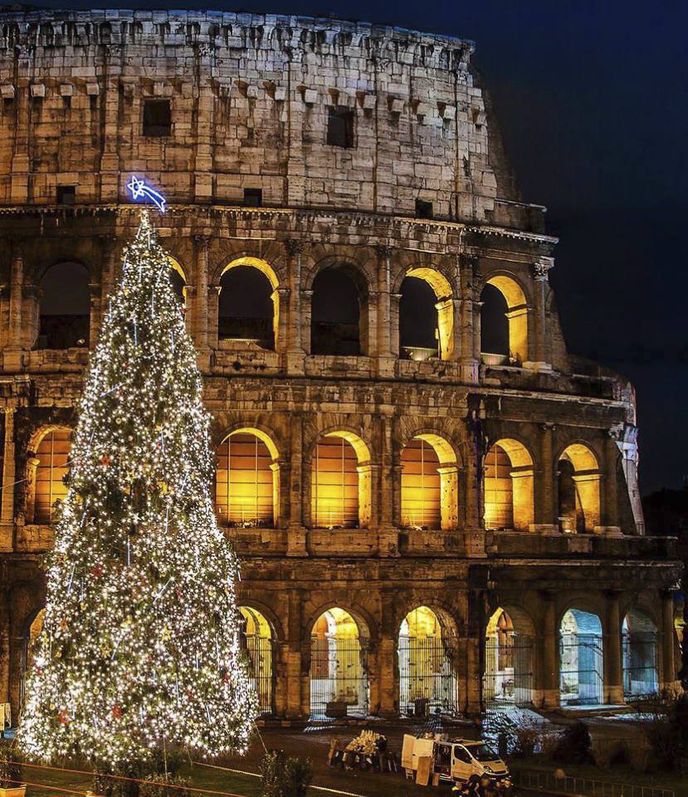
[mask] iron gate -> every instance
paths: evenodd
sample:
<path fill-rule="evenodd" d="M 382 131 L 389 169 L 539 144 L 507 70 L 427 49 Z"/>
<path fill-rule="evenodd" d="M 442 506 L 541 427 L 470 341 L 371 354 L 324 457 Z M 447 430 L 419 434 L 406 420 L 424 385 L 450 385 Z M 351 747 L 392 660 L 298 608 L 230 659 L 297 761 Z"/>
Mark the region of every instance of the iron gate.
<path fill-rule="evenodd" d="M 457 681 L 453 661 L 455 657 L 453 650 L 445 646 L 441 638 L 435 637 L 418 638 L 405 636 L 400 636 L 398 649 L 400 694 L 400 713 L 405 714 L 417 714 L 422 706 L 430 713 L 458 714 Z"/>
<path fill-rule="evenodd" d="M 560 691 L 562 703 L 584 705 L 601 704 L 603 700 L 603 660 L 602 637 L 596 634 L 563 634 L 560 638 Z"/>
<path fill-rule="evenodd" d="M 243 634 L 244 652 L 247 662 L 250 682 L 258 697 L 258 705 L 260 714 L 267 714 L 272 713 L 273 709 L 272 701 L 273 681 L 272 640 L 263 636 Z"/>
<path fill-rule="evenodd" d="M 341 713 L 344 706 L 346 714 L 367 716 L 368 711 L 368 679 L 367 656 L 358 639 L 354 638 L 338 639 L 334 637 L 322 637 L 312 636 L 311 641 L 310 699 L 311 714 L 314 717 L 336 716 Z"/>
<path fill-rule="evenodd" d="M 485 673 L 483 681 L 484 698 L 488 704 L 505 704 L 526 705 L 532 703 L 534 646 L 532 637 L 516 635 L 511 635 L 505 644 L 499 645 L 497 639 L 488 638 L 485 643 Z"/>
<path fill-rule="evenodd" d="M 638 631 L 634 632 L 624 632 L 622 638 L 624 686 L 624 697 L 635 697 L 654 694 L 658 693 L 656 632 L 652 631 L 643 632 Z"/>

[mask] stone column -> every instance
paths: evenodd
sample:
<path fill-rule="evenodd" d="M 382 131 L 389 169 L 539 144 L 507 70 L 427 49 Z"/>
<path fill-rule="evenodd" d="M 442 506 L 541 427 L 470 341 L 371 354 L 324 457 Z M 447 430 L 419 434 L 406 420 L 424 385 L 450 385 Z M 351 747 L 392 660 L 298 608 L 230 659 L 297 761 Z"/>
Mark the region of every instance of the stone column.
<path fill-rule="evenodd" d="M 606 631 L 604 651 L 604 699 L 606 703 L 616 705 L 624 703 L 624 695 L 622 669 L 621 626 L 619 603 L 619 592 L 610 590 L 606 595 Z"/>
<path fill-rule="evenodd" d="M 10 173 L 10 204 L 15 205 L 27 204 L 30 200 L 29 193 L 30 155 L 29 149 L 31 104 L 30 93 L 29 77 L 22 74 L 17 81 L 16 110 L 14 129 L 14 145 Z M 27 68 L 33 69 L 33 59 L 28 57 L 28 52 L 17 59 L 19 73 L 26 73 Z"/>
<path fill-rule="evenodd" d="M 302 492 L 304 473 L 304 458 L 303 443 L 304 421 L 303 413 L 295 410 L 291 415 L 290 427 L 289 476 L 289 503 L 287 556 L 306 556 L 306 534 L 303 523 L 303 506 L 304 496 Z"/>
<path fill-rule="evenodd" d="M 305 354 L 303 345 L 302 332 L 301 283 L 302 257 L 305 247 L 304 242 L 298 239 L 289 239 L 284 242 L 288 257 L 288 295 L 289 305 L 280 312 L 286 312 L 287 319 L 286 362 L 287 374 L 303 374 Z"/>
<path fill-rule="evenodd" d="M 380 625 L 380 638 L 378 647 L 379 713 L 382 717 L 395 718 L 399 716 L 399 673 L 397 647 L 397 627 L 395 610 L 396 592 L 384 590 L 382 594 L 382 615 Z"/>
<path fill-rule="evenodd" d="M 200 355 L 208 357 L 209 353 L 208 320 L 208 283 L 209 249 L 210 237 L 203 235 L 194 236 L 195 273 L 194 285 L 195 291 L 192 324 L 192 332 L 196 346 Z"/>
<path fill-rule="evenodd" d="M 12 255 L 10 281 L 9 320 L 9 348 L 17 350 L 23 347 L 22 331 L 23 294 L 24 280 L 24 265 L 23 256 L 19 247 L 15 247 Z"/>
<path fill-rule="evenodd" d="M 483 604 L 484 598 L 482 591 L 473 591 L 468 594 L 468 606 L 466 622 L 465 653 L 465 688 L 462 708 L 465 714 L 472 716 L 480 714 L 483 708 L 484 637 L 485 625 L 484 608 Z"/>
<path fill-rule="evenodd" d="M 553 594 L 547 592 L 541 593 L 543 608 L 543 624 L 540 639 L 540 653 L 541 665 L 540 670 L 542 703 L 543 707 L 552 708 L 560 705 L 559 662 L 559 630 L 556 624 L 556 613 Z"/>
<path fill-rule="evenodd" d="M 302 615 L 303 597 L 302 590 L 294 589 L 288 591 L 288 610 L 287 643 L 288 647 L 286 687 L 287 685 L 286 713 L 289 718 L 299 718 L 304 715 L 304 699 L 308 704 L 310 695 L 307 687 L 305 696 L 303 692 L 302 633 Z M 308 716 L 308 709 L 304 716 Z"/>
<path fill-rule="evenodd" d="M 676 684 L 677 676 L 675 657 L 674 653 L 675 643 L 674 608 L 674 600 L 672 591 L 661 591 L 661 653 L 661 665 L 660 688 L 671 688 Z"/>
<path fill-rule="evenodd" d="M 116 244 L 117 238 L 114 236 L 105 235 L 100 237 L 101 253 L 101 278 L 100 282 L 101 294 L 101 309 L 103 313 L 107 311 L 109 300 L 113 289 L 115 278 L 115 266 Z"/>
<path fill-rule="evenodd" d="M 379 525 L 383 528 L 391 528 L 394 524 L 393 510 L 394 502 L 393 463 L 393 434 L 392 430 L 393 418 L 386 415 L 379 415 L 380 430 L 379 435 L 380 443 L 381 471 L 380 496 Z"/>
<path fill-rule="evenodd" d="M 219 337 L 218 333 L 219 327 L 219 298 L 221 289 L 221 285 L 209 285 L 207 293 L 208 308 L 207 321 L 207 327 L 208 345 L 211 350 L 217 350 L 219 347 Z"/>
<path fill-rule="evenodd" d="M 617 443 L 610 429 L 610 435 L 606 441 L 605 452 L 604 497 L 605 509 L 603 522 L 608 533 L 620 533 L 618 505 L 618 465 L 620 453 Z"/>
<path fill-rule="evenodd" d="M 378 261 L 377 268 L 378 279 L 377 284 L 377 342 L 375 354 L 377 358 L 378 373 L 382 376 L 391 376 L 394 372 L 394 357 L 391 346 L 391 325 L 392 321 L 391 304 L 391 264 L 392 246 L 381 244 L 375 247 Z"/>
<path fill-rule="evenodd" d="M 556 426 L 551 423 L 541 423 L 539 478 L 535 482 L 535 518 L 536 530 L 542 532 L 554 532 L 558 530 L 556 502 L 556 494 L 554 481 L 555 465 L 553 461 L 553 442 L 552 437 Z"/>
<path fill-rule="evenodd" d="M 89 347 L 92 351 L 95 347 L 100 329 L 102 317 L 101 290 L 101 286 L 96 282 L 89 282 L 89 294 L 90 298 L 89 305 Z"/>
<path fill-rule="evenodd" d="M 194 153 L 194 193 L 196 202 L 212 202 L 213 196 L 213 149 L 212 145 L 213 135 L 215 100 L 213 89 L 209 81 L 199 79 L 197 85 L 198 97 L 196 101 L 196 131 Z M 197 51 L 200 62 L 198 66 L 198 76 L 212 74 L 213 66 L 209 49 L 201 47 Z"/>
<path fill-rule="evenodd" d="M 478 381 L 480 358 L 480 311 L 481 303 L 476 301 L 478 260 L 473 254 L 464 254 L 459 256 L 460 290 L 461 297 L 458 324 L 461 328 L 458 332 L 460 340 L 460 352 L 459 359 L 461 366 L 462 379 L 467 382 L 474 383 Z"/>
<path fill-rule="evenodd" d="M 3 467 L 2 472 L 2 494 L 0 500 L 0 550 L 5 551 L 11 551 L 13 546 L 14 501 L 16 476 L 14 423 L 15 409 L 6 407 L 4 413 Z"/>
<path fill-rule="evenodd" d="M 289 305 L 290 290 L 286 288 L 278 288 L 273 291 L 271 296 L 273 307 L 277 308 L 277 324 L 273 324 L 275 340 L 275 351 L 283 355 L 287 353 L 287 347 L 289 320 L 288 304 Z"/>
<path fill-rule="evenodd" d="M 120 165 L 118 147 L 120 88 L 120 78 L 122 67 L 122 52 L 124 48 L 111 46 L 108 50 L 108 62 L 105 74 L 101 84 L 103 88 L 102 103 L 103 108 L 102 149 L 99 172 L 100 178 L 100 198 L 103 203 L 117 202 L 119 190 L 119 171 Z M 132 90 L 132 86 L 128 84 L 127 89 Z"/>
<path fill-rule="evenodd" d="M 547 349 L 546 310 L 545 304 L 549 270 L 554 266 L 554 259 L 550 257 L 539 257 L 532 266 L 534 285 L 534 306 L 532 315 L 534 328 L 532 345 L 528 345 L 528 355 L 531 360 L 523 365 L 529 368 L 540 371 L 551 371 L 551 364 L 548 360 Z"/>

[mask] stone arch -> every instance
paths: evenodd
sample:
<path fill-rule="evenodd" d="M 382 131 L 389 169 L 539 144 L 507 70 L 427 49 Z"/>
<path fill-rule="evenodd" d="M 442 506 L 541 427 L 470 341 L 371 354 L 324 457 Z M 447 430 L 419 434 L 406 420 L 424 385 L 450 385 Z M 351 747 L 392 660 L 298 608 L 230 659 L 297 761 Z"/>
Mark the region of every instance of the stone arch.
<path fill-rule="evenodd" d="M 367 654 L 370 631 L 361 615 L 331 604 L 321 611 L 310 624 L 311 643 L 309 672 L 310 700 L 310 709 L 312 717 L 344 717 L 348 715 L 366 716 L 368 711 L 369 691 Z"/>
<path fill-rule="evenodd" d="M 597 456 L 587 444 L 580 442 L 573 442 L 566 446 L 557 458 L 558 516 L 560 528 L 566 532 L 592 532 L 600 525 L 601 507 L 601 493 L 600 486 L 601 476 Z"/>
<path fill-rule="evenodd" d="M 188 282 L 185 270 L 179 261 L 174 257 L 168 254 L 167 258 L 171 271 L 170 277 L 175 294 L 185 308 L 187 304 L 187 292 Z"/>
<path fill-rule="evenodd" d="M 251 683 L 258 698 L 258 709 L 261 714 L 269 714 L 274 712 L 275 647 L 274 631 L 271 624 L 263 612 L 247 604 L 242 604 L 237 608 L 242 619 L 241 642 L 247 663 Z"/>
<path fill-rule="evenodd" d="M 63 259 L 53 263 L 41 272 L 38 284 L 39 293 L 38 310 L 38 334 L 35 346 L 38 349 L 52 349 L 85 348 L 89 345 L 91 305 L 91 278 L 89 269 L 82 261 Z M 70 291 L 64 291 L 65 283 L 70 285 Z"/>
<path fill-rule="evenodd" d="M 484 520 L 485 528 L 511 528 L 526 532 L 534 522 L 534 478 L 533 459 L 528 448 L 520 441 L 514 438 L 500 438 L 492 444 L 485 455 L 483 484 L 484 496 Z"/>
<path fill-rule="evenodd" d="M 403 526 L 410 527 L 450 529 L 456 528 L 458 521 L 458 460 L 454 448 L 447 439 L 436 433 L 423 431 L 415 434 L 402 449 L 400 454 L 401 470 L 401 522 Z"/>
<path fill-rule="evenodd" d="M 408 279 L 423 281 L 431 290 L 435 300 L 432 310 L 435 314 L 435 352 L 428 356 L 437 356 L 442 360 L 451 360 L 454 355 L 454 326 L 456 322 L 454 315 L 454 295 L 450 282 L 441 271 L 431 267 L 418 266 L 409 268 L 404 272 L 399 287 L 399 292 L 401 296 L 399 307 L 399 335 L 400 355 L 406 350 L 406 354 L 412 359 L 425 359 L 409 350 L 414 348 L 423 353 L 427 347 L 417 347 L 418 341 L 409 340 L 405 341 L 404 329 L 406 317 L 408 310 L 405 306 L 404 285 Z"/>
<path fill-rule="evenodd" d="M 372 473 L 370 449 L 365 441 L 355 432 L 340 428 L 334 428 L 320 433 L 313 447 L 311 457 L 311 522 L 314 527 L 353 527 L 366 528 L 371 523 Z"/>
<path fill-rule="evenodd" d="M 528 305 L 525 291 L 519 282 L 514 276 L 507 274 L 495 274 L 487 279 L 485 284 L 493 287 L 500 293 L 506 304 L 506 310 L 504 314 L 508 323 L 508 361 L 513 364 L 520 365 L 529 359 L 528 352 L 529 335 L 528 314 Z M 485 292 L 485 287 L 482 288 L 481 298 Z M 484 351 L 482 344 L 480 351 Z"/>
<path fill-rule="evenodd" d="M 510 605 L 496 608 L 488 621 L 485 633 L 485 670 L 483 682 L 483 693 L 486 703 L 496 705 L 527 705 L 533 703 L 533 688 L 535 677 L 535 627 L 530 614 L 520 607 Z"/>
<path fill-rule="evenodd" d="M 216 508 L 221 519 L 229 526 L 278 526 L 280 513 L 280 469 L 279 452 L 271 436 L 261 429 L 251 426 L 238 426 L 226 435 L 216 449 L 217 461 L 215 484 L 216 488 Z"/>
<path fill-rule="evenodd" d="M 275 349 L 278 344 L 281 306 L 280 305 L 280 284 L 276 271 L 268 261 L 254 256 L 244 255 L 232 260 L 221 269 L 218 278 L 219 309 L 218 314 L 218 336 L 220 340 L 254 339 L 264 348 Z M 253 269 L 262 276 L 267 283 L 264 289 L 266 294 L 265 301 L 271 308 L 271 321 L 262 315 L 254 316 L 238 316 L 234 310 L 223 315 L 223 306 L 225 298 L 231 295 L 227 292 L 224 297 L 222 291 L 231 287 L 227 283 L 226 275 L 231 275 L 233 270 L 238 268 Z M 256 283 L 256 297 L 262 290 L 260 284 Z"/>
<path fill-rule="evenodd" d="M 631 699 L 656 694 L 659 690 L 657 644 L 657 626 L 649 614 L 633 606 L 627 611 L 622 624 L 622 655 L 624 698 Z"/>
<path fill-rule="evenodd" d="M 449 612 L 435 605 L 421 604 L 414 607 L 403 617 L 399 626 L 397 649 L 399 673 L 399 707 L 402 715 L 426 716 L 431 713 L 457 714 L 459 709 L 457 665 L 458 631 L 456 624 Z"/>
<path fill-rule="evenodd" d="M 369 333 L 370 319 L 369 296 L 371 283 L 367 271 L 359 264 L 347 258 L 328 257 L 317 263 L 307 276 L 306 291 L 310 298 L 310 354 L 349 356 L 367 355 L 369 350 Z"/>
<path fill-rule="evenodd" d="M 65 425 L 51 424 L 40 429 L 33 435 L 29 443 L 26 464 L 26 497 L 25 516 L 28 523 L 49 524 L 53 522 L 55 501 L 63 499 L 68 492 L 63 480 L 69 469 L 69 459 L 73 429 Z"/>
<path fill-rule="evenodd" d="M 562 704 L 575 705 L 591 705 L 603 703 L 604 677 L 603 628 L 600 617 L 597 613 L 578 608 L 578 604 L 564 611 L 559 624 L 560 698 Z"/>

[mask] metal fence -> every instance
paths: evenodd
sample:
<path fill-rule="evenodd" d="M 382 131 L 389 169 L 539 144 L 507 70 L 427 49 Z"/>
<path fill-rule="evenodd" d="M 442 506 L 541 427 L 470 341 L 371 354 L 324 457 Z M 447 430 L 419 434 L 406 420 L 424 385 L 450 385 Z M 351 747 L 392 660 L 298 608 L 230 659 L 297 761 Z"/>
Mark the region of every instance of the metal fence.
<path fill-rule="evenodd" d="M 562 634 L 560 640 L 560 663 L 561 699 L 563 703 L 582 705 L 599 704 L 603 702 L 603 652 L 601 636 L 594 634 L 577 633 L 573 634 Z"/>
<path fill-rule="evenodd" d="M 624 692 L 625 697 L 630 698 L 650 695 L 658 693 L 657 647 L 655 631 L 635 631 L 633 632 L 624 632 L 622 638 L 623 658 Z"/>
<path fill-rule="evenodd" d="M 516 770 L 512 774 L 515 785 L 527 789 L 549 791 L 556 793 L 576 795 L 584 795 L 588 797 L 679 797 L 674 789 L 667 789 L 650 786 L 639 786 L 596 780 L 591 778 L 568 776 L 561 778 L 555 778 L 554 773 L 538 771 Z"/>
<path fill-rule="evenodd" d="M 262 715 L 272 713 L 273 709 L 272 699 L 273 689 L 273 656 L 271 639 L 262 636 L 244 634 L 244 654 L 247 660 L 250 682 L 257 694 L 259 711 Z"/>
<path fill-rule="evenodd" d="M 368 679 L 367 656 L 358 639 L 354 638 L 319 637 L 313 636 L 311 643 L 310 698 L 312 717 L 334 716 L 344 703 L 348 715 L 368 715 Z"/>
<path fill-rule="evenodd" d="M 439 637 L 414 637 L 400 636 L 398 650 L 400 686 L 400 710 L 402 714 L 437 713 L 458 714 L 457 682 L 452 652 Z"/>
<path fill-rule="evenodd" d="M 486 702 L 491 705 L 526 705 L 532 702 L 534 647 L 532 637 L 511 635 L 505 644 L 500 645 L 496 639 L 487 639 L 485 646 L 485 657 L 484 693 Z"/>

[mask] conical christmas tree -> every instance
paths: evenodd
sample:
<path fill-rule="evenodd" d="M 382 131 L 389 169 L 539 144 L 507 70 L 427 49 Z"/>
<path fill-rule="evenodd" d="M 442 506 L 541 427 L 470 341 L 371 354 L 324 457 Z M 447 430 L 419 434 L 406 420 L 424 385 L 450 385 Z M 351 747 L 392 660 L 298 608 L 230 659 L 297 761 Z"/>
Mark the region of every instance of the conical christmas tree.
<path fill-rule="evenodd" d="M 38 643 L 19 734 L 20 746 L 32 757 L 85 756 L 97 766 L 123 771 L 154 756 L 156 750 L 178 746 L 209 756 L 245 748 L 255 715 L 255 698 L 240 658 L 239 623 L 234 587 L 238 574 L 237 560 L 216 522 L 211 497 L 213 461 L 209 443 L 209 417 L 201 403 L 202 384 L 193 346 L 170 281 L 168 262 L 145 211 L 135 238 L 125 251 L 122 277 L 111 300 L 86 381 L 72 452 L 67 495 L 60 507 L 48 572 L 48 593 L 44 629 Z"/>

